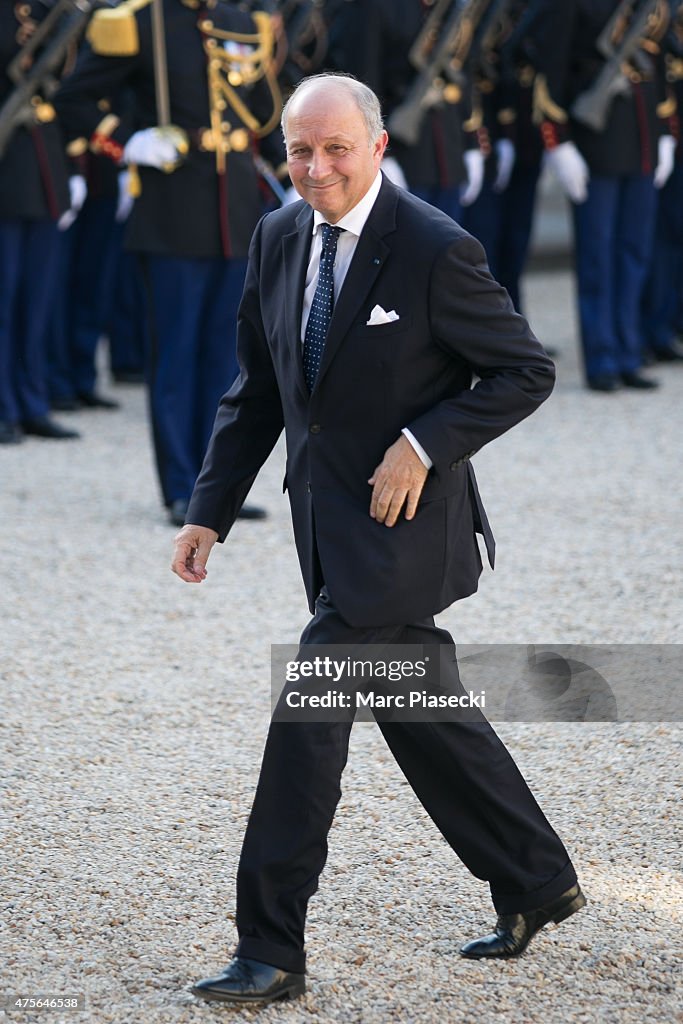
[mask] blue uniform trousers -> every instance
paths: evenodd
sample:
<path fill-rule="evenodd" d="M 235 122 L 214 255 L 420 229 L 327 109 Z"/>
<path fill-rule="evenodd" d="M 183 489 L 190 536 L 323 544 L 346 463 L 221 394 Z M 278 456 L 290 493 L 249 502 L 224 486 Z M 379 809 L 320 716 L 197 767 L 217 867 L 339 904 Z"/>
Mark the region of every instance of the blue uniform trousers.
<path fill-rule="evenodd" d="M 654 351 L 670 348 L 676 331 L 683 325 L 681 314 L 683 306 L 683 159 L 678 159 L 668 181 L 659 194 L 658 208 L 653 249 L 648 278 L 643 297 L 643 332 L 645 344 Z"/>
<path fill-rule="evenodd" d="M 56 223 L 49 218 L 34 221 L 19 219 L 0 220 L 0 420 L 11 424 L 47 416 L 49 409 L 47 382 L 47 332 L 55 291 L 59 241 Z"/>
<path fill-rule="evenodd" d="M 238 373 L 235 348 L 236 320 L 246 272 L 246 260 L 200 259 L 147 255 L 144 259 L 149 305 L 150 342 L 148 377 L 152 425 L 157 465 L 163 497 L 167 506 L 178 499 L 189 500 L 206 451 L 219 401 Z"/>
<path fill-rule="evenodd" d="M 650 261 L 656 209 L 656 193 L 651 176 L 595 176 L 590 178 L 587 201 L 574 205 L 575 251 L 580 326 L 586 376 L 590 379 L 600 375 L 616 375 L 637 370 L 642 363 L 641 301 Z"/>
<path fill-rule="evenodd" d="M 111 370 L 115 373 L 144 372 L 147 343 L 147 325 L 146 302 L 139 259 L 135 254 L 122 249 L 123 226 L 117 225 L 114 242 L 117 247 L 114 293 L 115 300 L 109 312 L 107 330 L 109 341 Z"/>
<path fill-rule="evenodd" d="M 60 287 L 50 344 L 50 390 L 52 398 L 70 398 L 77 394 L 92 394 L 96 384 L 96 353 L 98 342 L 106 328 L 113 296 L 118 248 L 114 241 L 116 200 L 112 198 L 87 199 L 75 222 L 64 237 Z"/>
<path fill-rule="evenodd" d="M 508 186 L 503 193 L 494 193 L 492 180 L 486 179 L 479 197 L 471 206 L 463 208 L 460 220 L 461 225 L 481 242 L 484 247 L 491 273 L 507 290 L 516 309 L 521 313 L 520 279 L 526 263 L 531 233 L 536 191 L 540 170 L 540 163 L 529 166 L 515 164 Z"/>
<path fill-rule="evenodd" d="M 461 212 L 460 195 L 460 186 L 444 187 L 435 186 L 431 187 L 419 187 L 411 188 L 409 192 L 450 216 L 453 220 L 460 221 Z"/>

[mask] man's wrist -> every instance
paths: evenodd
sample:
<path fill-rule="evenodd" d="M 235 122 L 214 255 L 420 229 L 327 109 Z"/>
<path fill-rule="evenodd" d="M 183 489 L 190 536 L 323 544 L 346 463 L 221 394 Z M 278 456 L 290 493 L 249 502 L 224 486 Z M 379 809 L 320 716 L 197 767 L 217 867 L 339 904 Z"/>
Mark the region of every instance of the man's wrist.
<path fill-rule="evenodd" d="M 403 428 L 402 433 L 409 442 L 425 467 L 429 470 L 433 467 L 433 462 L 425 450 L 420 444 L 408 428 Z"/>

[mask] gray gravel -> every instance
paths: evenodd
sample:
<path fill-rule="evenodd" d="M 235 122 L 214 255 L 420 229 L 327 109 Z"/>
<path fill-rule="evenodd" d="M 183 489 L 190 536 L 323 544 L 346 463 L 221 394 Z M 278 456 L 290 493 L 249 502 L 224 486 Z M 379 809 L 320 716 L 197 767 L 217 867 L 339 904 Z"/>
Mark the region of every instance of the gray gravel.
<path fill-rule="evenodd" d="M 2 951 L 0 993 L 86 993 L 84 1014 L 14 1014 L 10 1020 L 165 1023 L 257 1018 L 257 1012 L 202 1004 L 188 992 L 191 981 L 225 965 L 234 937 L 234 872 L 267 724 L 269 643 L 295 642 L 307 616 L 285 501 L 281 494 L 282 448 L 271 458 L 252 495 L 272 511 L 267 523 L 238 523 L 230 542 L 213 554 L 205 586 L 185 587 L 168 572 L 172 530 L 163 519 L 153 473 L 142 393 L 121 387 L 122 413 L 79 413 L 84 442 L 58 445 L 37 440 L 0 452 L 2 520 L 8 545 L 2 597 L 5 645 L 2 669 L 3 842 L 0 853 Z M 357 725 L 321 891 L 310 906 L 308 994 L 301 1002 L 260 1010 L 265 1021 L 302 1022 L 630 1022 L 683 1020 L 680 981 L 682 882 L 676 814 L 680 805 L 680 728 L 674 724 L 501 724 L 498 728 L 574 857 L 590 903 L 577 917 L 541 934 L 520 962 L 473 964 L 457 958 L 458 945 L 494 923 L 485 885 L 470 877 L 430 825 L 372 725 Z M 680 429 L 683 367 L 663 367 L 659 393 L 591 394 L 579 386 L 569 275 L 540 275 L 529 280 L 530 316 L 540 338 L 560 350 L 557 392 L 537 415 L 476 457 L 476 468 L 500 547 L 495 579 L 486 571 L 479 594 L 440 617 L 462 643 L 681 643 Z"/>

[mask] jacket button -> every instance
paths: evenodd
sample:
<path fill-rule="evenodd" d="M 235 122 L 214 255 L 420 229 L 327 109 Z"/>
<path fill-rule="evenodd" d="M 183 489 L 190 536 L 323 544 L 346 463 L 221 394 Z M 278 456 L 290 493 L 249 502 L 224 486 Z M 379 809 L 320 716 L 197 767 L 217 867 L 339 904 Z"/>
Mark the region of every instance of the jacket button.
<path fill-rule="evenodd" d="M 310 425 L 309 430 L 310 434 L 316 434 L 320 433 L 322 428 L 320 424 L 315 423 Z"/>
<path fill-rule="evenodd" d="M 307 481 L 307 491 L 309 494 L 312 493 L 311 485 L 310 481 Z"/>

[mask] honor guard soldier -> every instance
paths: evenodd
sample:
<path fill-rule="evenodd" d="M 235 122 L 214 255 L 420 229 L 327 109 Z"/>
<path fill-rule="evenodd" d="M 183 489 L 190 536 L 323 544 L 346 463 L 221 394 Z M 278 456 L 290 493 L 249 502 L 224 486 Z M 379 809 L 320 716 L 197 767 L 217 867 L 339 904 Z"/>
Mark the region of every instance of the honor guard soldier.
<path fill-rule="evenodd" d="M 112 9 L 98 11 L 89 27 L 88 42 L 71 77 L 63 85 L 54 101 L 71 140 L 129 167 L 137 197 L 128 222 L 126 245 L 141 256 L 147 291 L 150 327 L 149 382 L 153 437 L 162 494 L 171 522 L 181 525 L 211 430 L 219 399 L 236 375 L 235 327 L 250 238 L 263 209 L 254 157 L 255 139 L 274 165 L 281 166 L 285 154 L 277 127 L 281 105 L 272 69 L 272 34 L 269 14 L 244 12 L 221 0 L 127 0 Z M 102 95 L 113 96 L 128 85 L 136 97 L 137 132 L 131 133 L 113 110 L 103 115 L 96 102 Z M 244 516 L 262 517 L 263 511 L 247 509 Z"/>
<path fill-rule="evenodd" d="M 683 349 L 676 339 L 676 333 L 683 335 L 683 145 L 681 141 L 681 119 L 683 115 L 683 2 L 673 2 L 671 26 L 664 41 L 666 78 L 671 112 L 670 121 L 672 134 L 676 139 L 675 161 L 671 176 L 660 191 L 651 264 L 643 302 L 643 333 L 648 352 L 659 362 L 683 361 Z"/>
<path fill-rule="evenodd" d="M 50 350 L 50 394 L 52 409 L 71 412 L 80 409 L 117 409 L 119 404 L 96 390 L 97 377 L 96 358 L 98 343 L 106 329 L 113 301 L 114 283 L 120 245 L 115 230 L 115 217 L 118 201 L 118 179 L 120 172 L 108 158 L 85 151 L 77 160 L 87 186 L 87 196 L 74 222 L 63 235 L 60 272 L 60 284 L 54 310 Z"/>
<path fill-rule="evenodd" d="M 669 110 L 661 69 L 661 41 L 667 27 L 669 15 L 667 0 L 544 0 L 533 30 L 540 71 L 535 81 L 535 111 L 550 164 L 573 203 L 579 317 L 587 387 L 600 392 L 611 392 L 623 385 L 644 390 L 657 384 L 640 372 L 643 361 L 641 302 L 650 260 L 658 191 L 672 170 L 674 141 L 670 133 Z"/>
<path fill-rule="evenodd" d="M 463 210 L 461 224 L 484 244 L 491 273 L 507 290 L 517 310 L 522 313 L 520 281 L 526 262 L 531 234 L 537 185 L 541 168 L 543 147 L 538 130 L 532 120 L 532 102 L 535 70 L 529 35 L 537 3 L 526 0 L 491 0 L 491 22 L 483 36 L 475 77 L 475 88 L 481 95 L 484 123 L 489 139 L 489 154 L 486 160 L 482 191 L 472 205 Z"/>
<path fill-rule="evenodd" d="M 46 79 L 35 71 L 49 66 L 50 74 L 63 64 L 63 33 L 56 47 L 50 28 L 62 14 L 59 8 L 48 22 L 49 4 L 33 2 L 0 4 L 0 444 L 17 443 L 27 434 L 54 439 L 75 438 L 78 434 L 59 425 L 49 417 L 47 342 L 58 260 L 58 220 L 71 209 L 70 170 L 54 108 L 45 96 Z M 83 196 L 76 174 L 72 191 Z"/>
<path fill-rule="evenodd" d="M 466 5 L 446 0 L 350 0 L 337 6 L 330 24 L 328 65 L 337 70 L 351 73 L 371 87 L 380 98 L 390 137 L 390 155 L 398 161 L 410 191 L 458 220 L 462 206 L 475 200 L 483 179 L 483 158 L 477 133 L 481 120 L 472 112 L 470 85 L 466 73 L 467 51 L 458 59 L 462 67 L 453 80 L 447 79 L 444 69 L 453 56 L 448 39 L 458 37 L 457 18 L 463 14 Z"/>

